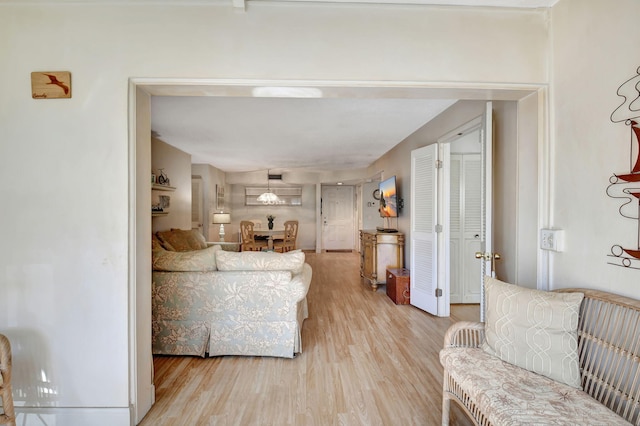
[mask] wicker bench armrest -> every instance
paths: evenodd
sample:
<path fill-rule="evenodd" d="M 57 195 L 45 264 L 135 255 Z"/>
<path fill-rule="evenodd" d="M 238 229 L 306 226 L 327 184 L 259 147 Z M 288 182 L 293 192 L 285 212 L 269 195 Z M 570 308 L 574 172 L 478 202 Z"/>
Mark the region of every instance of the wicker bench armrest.
<path fill-rule="evenodd" d="M 484 340 L 484 323 L 464 321 L 460 321 L 451 325 L 447 331 L 444 338 L 444 347 L 469 347 L 474 348 L 480 346 Z"/>

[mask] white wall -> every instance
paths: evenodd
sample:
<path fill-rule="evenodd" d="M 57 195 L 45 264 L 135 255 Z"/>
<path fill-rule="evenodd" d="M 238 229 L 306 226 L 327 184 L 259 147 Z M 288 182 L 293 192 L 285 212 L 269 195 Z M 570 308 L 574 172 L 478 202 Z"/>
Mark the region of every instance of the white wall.
<path fill-rule="evenodd" d="M 372 182 L 369 182 L 362 185 L 362 229 L 375 229 L 376 227 L 383 226 L 383 218 L 381 218 L 379 210 L 379 201 L 373 197 L 373 190 L 378 189 L 379 183 L 377 180 Z"/>
<path fill-rule="evenodd" d="M 562 0 L 554 7 L 552 15 L 553 81 L 551 94 L 553 102 L 551 135 L 552 139 L 552 195 L 548 226 L 565 229 L 566 249 L 563 253 L 550 253 L 551 287 L 558 288 L 575 286 L 610 290 L 618 293 L 639 297 L 640 270 L 608 265 L 612 245 L 637 246 L 638 221 L 622 218 L 618 212 L 622 201 L 608 197 L 605 193 L 611 174 L 629 172 L 629 128 L 622 123 L 613 124 L 609 116 L 623 101 L 615 93 L 621 84 L 635 75 L 640 63 L 637 53 L 640 40 L 640 27 L 637 20 L 640 15 L 640 2 L 633 0 L 621 0 L 614 2 L 603 0 Z"/>
<path fill-rule="evenodd" d="M 493 107 L 495 142 L 493 150 L 493 192 L 494 196 L 493 215 L 494 238 L 493 243 L 494 252 L 500 254 L 501 258 L 495 265 L 497 277 L 508 282 L 513 282 L 535 288 L 536 280 L 534 275 L 532 282 L 526 283 L 521 280 L 516 281 L 517 231 L 517 219 L 518 209 L 517 205 L 518 187 L 518 163 L 517 159 L 518 143 L 516 131 L 517 127 L 517 110 L 513 102 L 496 102 Z M 535 165 L 538 159 L 534 157 L 529 160 Z M 535 248 L 536 242 L 531 240 L 531 245 Z"/>
<path fill-rule="evenodd" d="M 226 185 L 225 176 L 224 172 L 208 164 L 192 164 L 192 176 L 201 176 L 203 185 L 203 198 L 204 209 L 203 234 L 207 241 L 219 241 L 219 226 L 212 223 L 212 214 L 220 211 L 217 201 L 217 193 L 216 195 L 217 186 L 221 186 L 225 187 L 225 193 L 223 209 L 225 213 L 230 211 L 229 202 L 229 189 Z M 233 240 L 225 235 L 227 241 Z M 229 231 L 225 229 L 225 234 Z"/>
<path fill-rule="evenodd" d="M 507 278 L 524 286 L 536 288 L 536 280 L 540 289 L 545 289 L 542 274 L 538 272 L 547 267 L 539 259 L 542 254 L 538 247 L 539 212 L 541 211 L 541 194 L 547 195 L 546 191 L 541 188 L 540 179 L 541 154 L 539 140 L 546 140 L 546 135 L 544 131 L 547 122 L 545 114 L 540 112 L 539 105 L 543 100 L 539 98 L 545 95 L 544 92 L 530 95 L 517 102 L 517 138 L 518 142 L 516 155 L 517 169 L 517 179 L 515 209 L 510 206 L 505 206 L 508 210 L 510 207 L 515 215 L 516 226 L 515 249 L 515 260 L 516 268 L 514 276 Z M 538 259 L 535 263 L 532 259 Z"/>
<path fill-rule="evenodd" d="M 0 3 L 0 62 L 0 81 L 5 82 L 0 100 L 0 167 L 2 210 L 0 250 L 0 331 L 10 336 L 15 346 L 14 395 L 19 406 L 26 405 L 50 424 L 81 425 L 129 425 L 129 405 L 137 401 L 129 380 L 130 332 L 135 329 L 128 316 L 129 304 L 134 302 L 129 279 L 130 267 L 129 236 L 133 229 L 129 191 L 131 155 L 128 124 L 128 80 L 133 77 L 160 77 L 399 81 L 434 83 L 544 83 L 548 81 L 547 25 L 545 12 L 382 6 L 249 3 L 246 14 L 233 9 L 229 3 L 212 6 L 192 5 L 59 4 L 55 3 Z M 557 98 L 575 107 L 573 96 L 587 92 L 564 77 L 586 72 L 577 66 L 585 57 L 597 62 L 596 70 L 587 70 L 588 82 L 610 76 L 613 87 L 635 67 L 629 63 L 602 73 L 608 62 L 599 60 L 634 50 L 603 44 L 591 34 L 579 55 L 569 49 L 571 42 L 586 31 L 572 32 L 557 42 L 554 50 L 577 62 L 555 58 L 562 85 L 567 83 L 567 92 L 558 91 Z M 72 99 L 32 100 L 30 92 L 30 72 L 68 70 L 72 75 Z M 612 33 L 626 26 L 633 35 L 632 13 L 619 11 L 620 20 L 604 25 Z M 33 387 L 44 371 L 54 394 L 46 394 Z M 580 157 L 579 148 L 570 143 L 557 157 Z M 578 25 L 562 10 L 555 19 L 573 30 Z M 557 265 L 558 275 L 565 279 L 577 262 Z M 20 414 L 19 423 L 42 424 L 37 416 Z M 556 139 L 564 139 L 574 121 L 560 127 Z M 581 115 L 596 116 L 587 107 L 597 103 L 578 105 Z M 592 15 L 601 19 L 609 14 L 597 9 Z M 408 179 L 403 180 L 403 193 L 408 193 Z M 564 119 L 571 113 L 559 107 Z"/>
<path fill-rule="evenodd" d="M 152 217 L 152 232 L 168 230 L 174 228 L 187 230 L 191 228 L 191 199 L 192 195 L 191 188 L 191 155 L 172 146 L 159 139 L 151 137 L 151 163 L 152 173 L 156 173 L 156 179 L 160 174 L 161 168 L 169 179 L 171 187 L 176 187 L 175 191 L 152 191 L 152 204 L 158 203 L 158 196 L 170 196 L 170 206 L 166 210 L 169 214 L 165 216 Z"/>

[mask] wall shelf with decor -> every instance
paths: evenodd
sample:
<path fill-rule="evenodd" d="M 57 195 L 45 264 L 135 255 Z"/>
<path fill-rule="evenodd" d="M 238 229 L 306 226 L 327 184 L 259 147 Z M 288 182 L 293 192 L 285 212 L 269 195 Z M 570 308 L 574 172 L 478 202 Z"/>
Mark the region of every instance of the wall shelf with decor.
<path fill-rule="evenodd" d="M 162 195 L 156 194 L 152 196 L 152 209 L 151 207 L 152 217 L 166 216 L 170 213 L 164 209 L 169 208 L 170 202 L 170 197 L 167 195 Z M 172 192 L 176 190 L 176 188 L 171 186 L 152 183 L 152 194 L 156 191 L 161 192 Z"/>
<path fill-rule="evenodd" d="M 152 184 L 152 190 L 163 191 L 175 191 L 176 189 L 177 188 L 165 185 L 157 184 Z"/>

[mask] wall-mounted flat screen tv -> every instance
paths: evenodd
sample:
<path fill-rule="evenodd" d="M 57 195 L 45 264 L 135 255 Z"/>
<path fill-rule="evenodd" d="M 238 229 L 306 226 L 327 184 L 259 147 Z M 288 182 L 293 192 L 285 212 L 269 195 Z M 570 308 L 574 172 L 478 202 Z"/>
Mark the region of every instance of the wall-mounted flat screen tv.
<path fill-rule="evenodd" d="M 396 176 L 393 176 L 380 182 L 379 186 L 380 198 L 380 207 L 379 209 L 381 217 L 398 217 L 397 195 Z"/>

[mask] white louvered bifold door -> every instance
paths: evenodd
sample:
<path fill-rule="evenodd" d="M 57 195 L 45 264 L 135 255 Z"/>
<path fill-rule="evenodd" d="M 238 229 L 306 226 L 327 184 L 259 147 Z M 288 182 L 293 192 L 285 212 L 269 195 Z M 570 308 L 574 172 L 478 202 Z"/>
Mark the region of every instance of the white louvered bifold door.
<path fill-rule="evenodd" d="M 462 298 L 459 303 L 480 303 L 480 286 L 478 280 L 481 264 L 475 257 L 475 253 L 482 249 L 480 236 L 481 228 L 482 190 L 481 161 L 480 154 L 468 154 L 463 156 L 462 179 L 462 187 L 464 207 L 461 212 L 463 229 L 461 240 L 462 251 L 461 258 L 463 265 L 461 269 Z"/>
<path fill-rule="evenodd" d="M 462 241 L 463 223 L 461 219 L 464 206 L 462 184 L 462 162 L 463 156 L 460 154 L 451 154 L 449 162 L 450 166 L 450 204 L 449 209 L 450 213 L 449 224 L 450 269 L 449 274 L 450 303 L 462 303 L 463 297 L 462 273 L 463 269 L 460 266 L 464 259 L 462 256 Z"/>
<path fill-rule="evenodd" d="M 411 159 L 411 276 L 411 304 L 434 315 L 438 315 L 438 300 L 436 296 L 437 286 L 437 236 L 436 232 L 437 218 L 437 203 L 438 187 L 436 162 L 438 158 L 438 145 L 434 144 L 412 151 Z"/>

